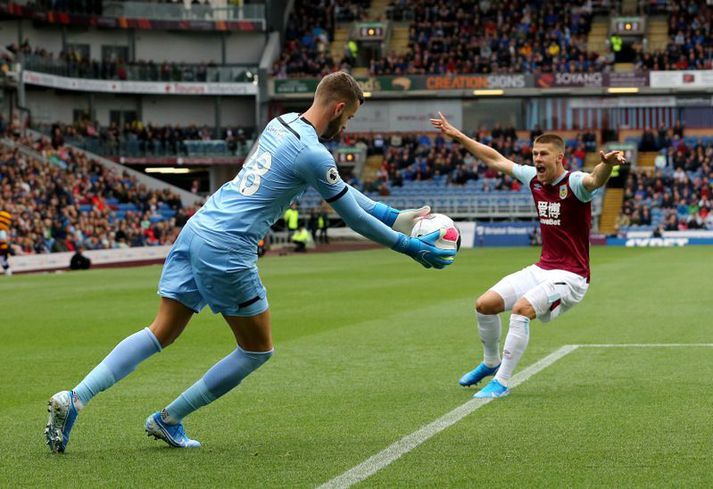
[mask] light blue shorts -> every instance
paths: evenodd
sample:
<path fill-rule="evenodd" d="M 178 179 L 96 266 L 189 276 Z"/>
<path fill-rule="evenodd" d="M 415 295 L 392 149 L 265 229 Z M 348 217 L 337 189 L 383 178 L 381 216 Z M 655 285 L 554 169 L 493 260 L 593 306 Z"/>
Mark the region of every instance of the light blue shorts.
<path fill-rule="evenodd" d="M 259 314 L 268 309 L 268 304 L 266 290 L 259 277 L 256 265 L 245 267 L 243 254 L 211 245 L 195 233 L 189 225 L 180 232 L 166 259 L 157 291 L 160 296 L 175 300 L 198 313 L 208 304 L 214 313 L 220 313 L 227 316 L 251 317 Z"/>

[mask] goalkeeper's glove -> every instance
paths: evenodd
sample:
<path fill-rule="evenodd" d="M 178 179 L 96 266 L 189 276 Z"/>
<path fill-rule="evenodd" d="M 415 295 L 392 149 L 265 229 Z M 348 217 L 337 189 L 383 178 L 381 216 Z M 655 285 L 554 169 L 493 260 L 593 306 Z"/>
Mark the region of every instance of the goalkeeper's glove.
<path fill-rule="evenodd" d="M 403 253 L 411 257 L 426 268 L 432 268 L 441 269 L 451 264 L 454 260 L 456 250 L 448 250 L 439 248 L 435 246 L 436 242 L 442 237 L 443 230 L 438 230 L 419 238 L 412 237 L 401 234 L 397 243 L 391 248 L 397 251 Z"/>
<path fill-rule="evenodd" d="M 424 206 L 418 209 L 409 209 L 401 211 L 388 206 L 382 203 L 376 203 L 373 214 L 378 219 L 396 231 L 409 236 L 415 224 L 418 219 L 429 214 L 431 210 L 429 206 Z"/>

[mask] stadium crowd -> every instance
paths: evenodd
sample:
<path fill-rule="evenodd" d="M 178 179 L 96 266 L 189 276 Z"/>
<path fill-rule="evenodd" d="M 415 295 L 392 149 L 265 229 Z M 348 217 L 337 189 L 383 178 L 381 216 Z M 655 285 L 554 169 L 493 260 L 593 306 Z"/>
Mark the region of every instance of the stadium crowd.
<path fill-rule="evenodd" d="M 573 2 L 558 2 L 551 0 L 528 2 L 522 0 L 506 3 L 484 1 L 432 2 L 424 0 L 395 0 L 389 7 L 390 16 L 395 20 L 412 19 L 409 31 L 409 52 L 404 55 L 389 54 L 379 59 L 372 59 L 369 66 L 370 75 L 414 74 L 564 72 L 588 72 L 608 70 L 614 58 L 605 53 L 587 53 L 586 42 L 591 23 L 590 13 Z M 279 78 L 294 76 L 315 76 L 339 69 L 349 69 L 354 63 L 353 52 L 346 48 L 342 60 L 333 60 L 328 49 L 335 23 L 335 12 L 340 12 L 337 4 L 330 2 L 326 8 L 318 8 L 313 0 L 304 0 L 298 3 L 288 26 L 286 47 L 273 70 L 273 75 Z"/>
<path fill-rule="evenodd" d="M 697 229 L 713 229 L 713 143 L 703 144 L 699 142 L 695 144 L 686 143 L 684 139 L 675 135 L 661 151 L 666 160 L 666 165 L 653 171 L 642 169 L 630 173 L 626 182 L 624 204 L 618 222 L 619 229 L 624 229 L 634 226 L 652 227 L 659 232 L 666 231 Z"/>
<path fill-rule="evenodd" d="M 402 16 L 402 10 L 406 8 L 413 19 L 409 29 L 409 52 L 403 56 L 392 56 L 372 61 L 370 71 L 375 75 L 397 73 L 424 74 L 480 73 L 592 72 L 607 71 L 612 60 L 603 53 L 587 52 L 586 40 L 591 26 L 590 12 L 573 2 L 564 2 L 548 0 L 533 1 L 515 0 L 511 2 L 467 1 L 433 3 L 428 0 L 413 0 L 406 2 L 396 0 L 391 6 L 392 16 Z"/>
<path fill-rule="evenodd" d="M 350 182 L 369 192 L 378 192 L 383 195 L 389 195 L 391 187 L 404 186 L 404 182 L 437 179 L 444 179 L 448 185 L 463 185 L 470 180 L 487 179 L 483 190 L 505 190 L 518 191 L 521 187 L 519 181 L 499 174 L 480 162 L 456 143 L 448 141 L 440 135 L 433 137 L 423 134 L 394 133 L 389 135 L 346 135 L 344 143 L 352 145 L 364 145 L 369 155 L 378 154 L 383 155 L 383 162 L 375 179 L 362 182 L 357 180 Z M 490 145 L 507 157 L 518 163 L 531 163 L 531 141 L 542 132 L 538 129 L 532 130 L 530 139 L 519 139 L 514 126 L 502 127 L 497 123 L 491 130 L 481 129 L 470 135 L 480 141 Z M 572 139 L 567 141 L 566 162 L 569 169 L 579 169 L 584 165 L 587 152 L 596 150 L 596 136 L 591 132 L 582 132 Z"/>
<path fill-rule="evenodd" d="M 658 50 L 651 53 L 645 53 L 640 45 L 636 67 L 640 70 L 708 70 L 713 69 L 713 6 L 704 0 L 692 0 L 687 2 L 667 2 L 669 30 L 669 42 L 665 50 Z"/>
<path fill-rule="evenodd" d="M 16 138 L 17 142 L 31 147 L 46 156 L 48 163 L 26 155 L 16 149 L 0 147 L 0 207 L 13 215 L 9 241 L 16 254 L 46 253 L 84 249 L 102 249 L 171 244 L 179 230 L 197 209 L 182 207 L 179 197 L 167 189 L 159 191 L 149 189 L 126 172 L 119 174 L 65 147 L 55 148 L 47 137 L 34 142 L 29 138 Z"/>
<path fill-rule="evenodd" d="M 370 0 L 349 1 L 343 0 L 297 0 L 286 27 L 284 47 L 279 59 L 273 64 L 273 75 L 278 78 L 286 78 L 292 76 L 321 76 L 340 69 L 350 71 L 353 61 L 350 65 L 348 56 L 338 62 L 333 59 L 330 50 L 330 44 L 334 35 L 335 23 L 340 22 L 347 22 L 364 19 Z"/>

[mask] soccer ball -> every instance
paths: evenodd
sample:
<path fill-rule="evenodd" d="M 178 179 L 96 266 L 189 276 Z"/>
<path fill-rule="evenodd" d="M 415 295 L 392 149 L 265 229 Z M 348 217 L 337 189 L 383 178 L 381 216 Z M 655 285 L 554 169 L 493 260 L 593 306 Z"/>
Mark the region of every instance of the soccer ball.
<path fill-rule="evenodd" d="M 459 250 L 461 241 L 460 234 L 452 219 L 443 214 L 433 213 L 418 219 L 417 220 L 412 230 L 411 235 L 413 237 L 419 238 L 441 229 L 445 230 L 442 237 L 436 242 L 436 247 L 443 249 L 450 249 Z"/>

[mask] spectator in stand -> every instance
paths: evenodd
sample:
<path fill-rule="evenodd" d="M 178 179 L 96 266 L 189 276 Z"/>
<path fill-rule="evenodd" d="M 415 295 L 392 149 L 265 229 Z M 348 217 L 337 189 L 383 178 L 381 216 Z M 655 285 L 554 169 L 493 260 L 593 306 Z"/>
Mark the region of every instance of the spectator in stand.
<path fill-rule="evenodd" d="M 639 50 L 636 68 L 643 71 L 654 70 L 708 70 L 713 69 L 713 45 L 710 41 L 713 35 L 712 29 L 713 9 L 707 0 L 693 0 L 686 2 L 667 2 L 669 30 L 669 41 L 665 49 L 652 52 L 643 52 L 643 48 Z"/>
<path fill-rule="evenodd" d="M 195 208 L 183 209 L 179 197 L 168 190 L 150 190 L 127 173 L 118 174 L 79 154 L 61 147 L 56 149 L 46 137 L 34 142 L 26 138 L 17 138 L 18 143 L 28 145 L 46 156 L 48 164 L 26 156 L 15 149 L 0 147 L 0 208 L 5 207 L 17 218 L 10 233 L 14 251 L 19 254 L 75 251 L 79 246 L 88 249 L 100 249 L 170 244 L 178 233 L 177 222 L 185 223 L 186 216 L 195 212 Z M 115 208 L 107 204 L 107 199 L 114 199 L 120 203 L 134 204 L 136 211 L 127 211 L 123 217 L 117 217 Z M 160 205 L 178 211 L 175 218 L 164 219 L 159 212 Z M 89 206 L 90 210 L 82 211 L 83 206 Z"/>
<path fill-rule="evenodd" d="M 355 20 L 353 6 L 359 11 L 360 2 L 345 2 L 337 0 L 329 0 L 325 2 L 320 0 L 297 0 L 293 12 L 288 21 L 285 34 L 285 45 L 279 60 L 273 66 L 273 76 L 284 78 L 290 76 L 298 76 L 319 77 L 340 69 L 347 71 L 351 68 L 342 61 L 338 63 L 332 60 L 330 43 L 333 37 L 335 21 L 348 21 Z"/>
<path fill-rule="evenodd" d="M 371 62 L 372 75 L 392 74 L 511 73 L 534 72 L 588 72 L 608 69 L 609 62 L 598 54 L 586 52 L 586 36 L 590 28 L 590 13 L 576 4 L 569 6 L 546 0 L 537 5 L 522 0 L 506 3 L 479 2 L 476 6 L 462 2 L 434 5 L 426 0 L 416 0 L 409 2 L 392 2 L 390 9 L 393 18 L 413 17 L 409 33 L 409 52 L 404 56 L 393 55 Z"/>
<path fill-rule="evenodd" d="M 596 72 L 609 70 L 612 61 L 602 54 L 587 51 L 586 43 L 591 21 L 589 11 L 575 3 L 544 0 L 535 5 L 523 0 L 506 3 L 479 2 L 474 9 L 472 3 L 460 2 L 434 4 L 428 0 L 394 0 L 388 9 L 392 19 L 412 19 L 409 29 L 409 52 L 400 56 L 393 52 L 369 61 L 369 71 L 372 76 L 382 75 L 480 73 Z M 345 51 L 341 60 L 333 60 L 329 54 L 329 43 L 333 36 L 335 22 L 363 19 L 369 2 L 345 2 L 338 0 L 317 3 L 313 0 L 298 0 L 287 27 L 285 48 L 280 58 L 273 66 L 273 76 L 280 78 L 295 76 L 316 76 L 340 69 L 349 69 L 355 62 L 351 51 Z"/>
<path fill-rule="evenodd" d="M 447 142 L 439 135 L 432 139 L 427 134 L 417 134 L 395 133 L 389 137 L 379 134 L 368 135 L 352 134 L 345 136 L 345 143 L 353 145 L 365 144 L 369 155 L 379 154 L 383 155 L 382 165 L 374 179 L 367 181 L 361 187 L 357 182 L 355 186 L 362 188 L 367 192 L 376 192 L 382 195 L 388 195 L 393 187 L 402 186 L 404 182 L 442 178 L 450 185 L 465 185 L 469 180 L 486 179 L 491 183 L 486 188 L 492 190 L 518 191 L 521 186 L 516 180 L 508 179 L 491 171 L 483 164 L 452 142 Z M 518 139 L 514 126 L 510 125 L 505 129 L 497 123 L 491 132 L 481 127 L 474 136 L 487 142 L 514 161 L 526 163 L 531 161 L 531 142 Z M 585 138 L 596 137 L 591 133 L 580 133 L 577 137 L 577 144 L 566 148 L 566 161 L 571 169 L 581 168 L 586 157 L 586 149 Z"/>
<path fill-rule="evenodd" d="M 667 166 L 652 173 L 649 169 L 641 169 L 630 174 L 625 184 L 625 198 L 619 223 L 622 230 L 629 225 L 637 225 L 658 227 L 663 226 L 667 231 L 693 229 L 713 229 L 713 224 L 711 196 L 713 192 L 713 144 L 704 145 L 699 143 L 689 147 L 684 144 L 675 136 L 671 142 L 671 147 L 661 149 L 669 155 Z M 676 124 L 677 129 L 683 125 Z"/>

